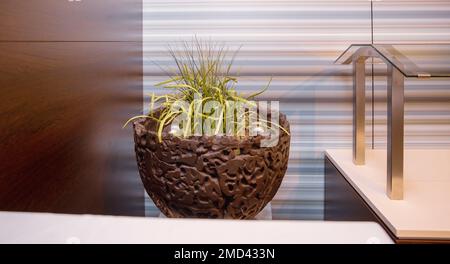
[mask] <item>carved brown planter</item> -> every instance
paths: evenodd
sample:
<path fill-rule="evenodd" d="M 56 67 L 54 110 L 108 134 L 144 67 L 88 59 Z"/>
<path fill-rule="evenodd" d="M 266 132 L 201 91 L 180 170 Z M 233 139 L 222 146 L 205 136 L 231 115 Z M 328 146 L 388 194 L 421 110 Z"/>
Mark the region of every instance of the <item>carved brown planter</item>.
<path fill-rule="evenodd" d="M 237 219 L 249 219 L 257 215 L 275 195 L 281 183 L 287 168 L 290 143 L 290 136 L 281 130 L 278 144 L 273 147 L 260 147 L 261 136 L 240 138 L 224 136 L 207 136 L 183 138 L 175 137 L 168 133 L 169 127 L 165 127 L 160 144 L 156 132 L 157 122 L 150 119 L 140 119 L 133 123 L 136 156 L 140 175 L 147 192 L 159 209 L 168 217 L 230 218 Z M 280 113 L 279 123 L 289 132 L 289 125 L 285 115 Z"/>

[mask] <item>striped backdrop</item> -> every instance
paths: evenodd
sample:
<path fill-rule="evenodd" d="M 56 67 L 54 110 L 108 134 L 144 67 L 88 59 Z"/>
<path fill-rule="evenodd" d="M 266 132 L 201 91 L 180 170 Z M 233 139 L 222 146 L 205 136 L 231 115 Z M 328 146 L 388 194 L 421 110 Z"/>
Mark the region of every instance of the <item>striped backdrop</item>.
<path fill-rule="evenodd" d="M 392 43 L 443 44 L 450 43 L 450 0 L 444 1 L 382 1 L 374 2 L 374 41 L 379 44 Z M 405 142 L 406 148 L 450 148 L 450 78 L 434 78 L 432 79 L 406 79 L 405 86 L 406 103 L 405 108 Z M 385 67 L 376 67 L 375 90 L 375 147 L 380 148 L 386 147 L 386 136 L 387 132 L 386 121 L 386 86 Z M 432 65 L 434 59 L 440 59 L 433 55 L 430 49 L 430 54 L 420 59 Z M 445 58 L 450 58 L 450 54 L 446 54 Z M 450 70 L 450 60 L 447 64 Z"/>
<path fill-rule="evenodd" d="M 226 42 L 231 48 L 243 45 L 235 64 L 235 69 L 241 77 L 238 88 L 244 93 L 258 90 L 273 76 L 271 87 L 261 99 L 280 101 L 281 110 L 286 113 L 291 124 L 292 134 L 290 160 L 287 174 L 280 189 L 272 203 L 273 219 L 323 219 L 324 174 L 323 161 L 323 151 L 328 148 L 351 148 L 352 118 L 351 98 L 352 92 L 351 67 L 333 64 L 334 60 L 351 43 L 371 43 L 371 2 L 366 0 L 340 1 L 300 1 L 288 0 L 280 1 L 258 0 L 168 0 L 144 0 L 144 93 L 161 92 L 154 84 L 167 78 L 157 65 L 164 66 L 174 66 L 166 51 L 168 44 L 174 45 L 178 42 L 192 39 L 194 35 L 201 39 Z M 374 1 L 374 43 L 413 42 L 429 42 L 450 43 L 450 1 Z M 442 79 L 425 80 L 408 80 L 406 84 L 406 147 L 450 147 L 450 80 Z M 385 68 L 376 66 L 374 82 L 375 98 L 374 112 L 375 120 L 375 147 L 385 147 L 386 140 Z M 371 77 L 367 77 L 367 143 L 369 148 L 372 142 L 371 127 L 372 120 Z M 147 197 L 146 212 L 148 216 L 157 216 L 159 212 Z"/>

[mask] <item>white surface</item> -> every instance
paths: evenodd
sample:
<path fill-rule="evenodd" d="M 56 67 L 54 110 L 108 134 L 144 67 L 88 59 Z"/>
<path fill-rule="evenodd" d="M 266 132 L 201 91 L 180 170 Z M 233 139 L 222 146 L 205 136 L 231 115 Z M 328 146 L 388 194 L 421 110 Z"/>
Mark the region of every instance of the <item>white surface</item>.
<path fill-rule="evenodd" d="M 272 220 L 272 211 L 271 204 L 270 201 L 258 215 L 254 217 L 254 220 Z M 161 218 L 168 218 L 161 212 L 158 217 Z"/>
<path fill-rule="evenodd" d="M 439 149 L 431 150 L 405 150 L 404 177 L 404 199 L 399 201 L 390 200 L 386 194 L 386 150 L 366 150 L 366 164 L 359 166 L 352 164 L 352 150 L 327 150 L 326 154 L 334 164 L 364 199 L 398 238 L 417 238 L 450 239 L 450 150 Z"/>
<path fill-rule="evenodd" d="M 246 220 L 248 221 L 229 220 L 172 219 L 104 216 L 48 214 L 38 213 L 22 213 L 0 212 L 0 243 L 182 243 L 227 243 L 234 244 L 238 243 L 251 244 L 284 243 L 392 243 L 392 241 L 383 229 L 377 223 L 369 222 L 335 222 L 313 221 L 264 221 Z"/>

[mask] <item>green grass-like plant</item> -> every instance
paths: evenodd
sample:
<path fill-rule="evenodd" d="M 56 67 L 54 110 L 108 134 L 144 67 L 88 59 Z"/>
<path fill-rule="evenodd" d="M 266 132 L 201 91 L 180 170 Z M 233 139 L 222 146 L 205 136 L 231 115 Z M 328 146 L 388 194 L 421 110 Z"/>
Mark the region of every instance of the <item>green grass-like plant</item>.
<path fill-rule="evenodd" d="M 162 87 L 172 91 L 164 95 L 158 95 L 152 94 L 150 101 L 150 112 L 146 115 L 141 115 L 130 118 L 126 123 L 124 127 L 130 122 L 136 119 L 143 118 L 151 118 L 158 122 L 157 132 L 160 143 L 162 140 L 162 134 L 164 127 L 168 125 L 179 115 L 183 113 L 190 117 L 188 123 L 182 129 L 182 135 L 187 136 L 192 135 L 199 123 L 190 121 L 195 120 L 194 115 L 199 112 L 195 108 L 212 100 L 218 102 L 223 110 L 219 119 L 215 120 L 217 128 L 221 127 L 219 124 L 225 125 L 228 120 L 224 114 L 226 109 L 229 107 L 229 102 L 237 102 L 248 105 L 254 105 L 253 99 L 267 90 L 272 79 L 267 84 L 263 89 L 253 94 L 248 95 L 244 95 L 237 92 L 236 87 L 238 81 L 237 76 L 231 76 L 231 69 L 239 49 L 232 52 L 223 44 L 214 42 L 207 42 L 201 41 L 196 38 L 191 42 L 183 42 L 181 49 L 175 49 L 169 46 L 169 53 L 176 65 L 176 69 L 172 72 L 165 71 L 170 78 L 165 81 L 155 84 L 155 86 Z M 175 111 L 171 108 L 179 99 L 189 103 L 189 107 L 183 107 Z M 288 133 L 285 129 L 277 124 L 263 120 L 258 121 L 265 124 L 268 128 L 276 126 Z M 212 117 L 211 113 L 208 114 L 200 113 L 202 120 Z M 160 109 L 159 115 L 155 116 L 154 110 L 156 108 Z M 238 118 L 246 118 L 241 116 L 236 118 L 233 122 L 238 122 Z"/>

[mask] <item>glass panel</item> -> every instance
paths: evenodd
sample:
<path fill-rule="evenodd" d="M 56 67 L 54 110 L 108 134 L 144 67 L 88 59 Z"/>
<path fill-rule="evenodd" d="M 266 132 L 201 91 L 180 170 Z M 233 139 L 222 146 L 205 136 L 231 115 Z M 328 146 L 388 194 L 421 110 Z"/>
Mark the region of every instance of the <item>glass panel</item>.
<path fill-rule="evenodd" d="M 399 45 L 375 44 L 374 48 L 384 55 L 389 61 L 397 67 L 408 77 L 450 77 L 450 45 L 444 44 L 435 44 L 431 45 L 423 44 L 413 44 L 415 45 L 403 44 Z"/>
<path fill-rule="evenodd" d="M 355 44 L 350 46 L 347 50 L 343 52 L 339 58 L 334 62 L 337 64 L 346 64 L 350 63 L 352 55 L 361 48 L 368 47 L 372 47 L 377 52 L 379 56 L 392 64 L 402 72 L 407 77 L 450 77 L 450 44 L 435 44 L 431 45 L 423 44 L 373 44 Z"/>
<path fill-rule="evenodd" d="M 371 45 L 369 44 L 353 44 L 347 48 L 335 61 L 334 63 L 337 64 L 348 64 L 351 59 L 352 55 L 358 50 L 363 47 L 371 47 Z"/>

